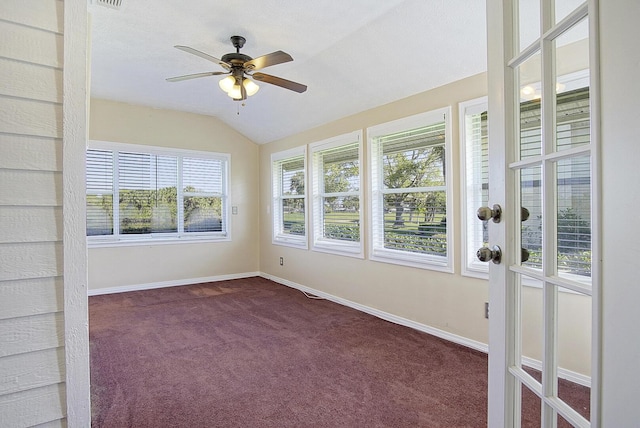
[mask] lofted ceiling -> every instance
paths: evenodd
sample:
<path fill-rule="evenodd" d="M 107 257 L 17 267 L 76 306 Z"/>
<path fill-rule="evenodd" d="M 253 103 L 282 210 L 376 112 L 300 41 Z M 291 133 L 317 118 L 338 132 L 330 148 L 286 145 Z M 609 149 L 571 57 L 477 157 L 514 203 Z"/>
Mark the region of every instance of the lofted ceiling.
<path fill-rule="evenodd" d="M 227 2 L 211 0 L 191 0 L 183 2 L 140 0 L 123 0 L 119 11 L 98 5 L 93 0 L 89 8 L 91 15 L 91 97 L 214 116 L 256 143 L 263 144 L 481 72 L 486 70 L 485 0 L 238 0 Z M 220 66 L 176 49 L 173 45 L 186 45 L 219 58 L 226 53 L 235 51 L 229 40 L 232 35 L 243 35 L 247 41 L 241 52 L 254 58 L 280 49 L 289 53 L 295 61 L 270 67 L 260 71 L 308 85 L 308 90 L 301 94 L 261 82 L 260 92 L 243 102 L 234 101 L 218 88 L 219 75 L 171 83 L 164 81 L 168 77 L 211 71 L 224 71 Z"/>

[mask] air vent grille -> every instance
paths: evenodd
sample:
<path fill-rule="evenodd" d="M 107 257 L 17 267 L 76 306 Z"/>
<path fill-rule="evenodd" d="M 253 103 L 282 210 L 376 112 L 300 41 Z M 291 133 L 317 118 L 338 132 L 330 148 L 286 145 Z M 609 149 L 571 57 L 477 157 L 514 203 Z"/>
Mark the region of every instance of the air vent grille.
<path fill-rule="evenodd" d="M 114 9 L 120 9 L 123 0 L 93 0 L 96 4 L 100 5 Z"/>

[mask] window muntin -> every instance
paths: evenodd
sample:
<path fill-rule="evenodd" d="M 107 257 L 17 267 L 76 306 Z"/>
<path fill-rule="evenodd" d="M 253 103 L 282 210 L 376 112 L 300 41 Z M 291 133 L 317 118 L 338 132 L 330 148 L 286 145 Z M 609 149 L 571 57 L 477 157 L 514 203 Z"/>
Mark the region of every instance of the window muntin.
<path fill-rule="evenodd" d="M 272 155 L 273 209 L 273 242 L 279 244 L 307 248 L 306 183 L 306 148 L 302 147 Z"/>
<path fill-rule="evenodd" d="M 227 206 L 228 194 L 227 190 L 229 155 L 114 143 L 92 142 L 87 151 L 87 233 L 89 243 L 94 246 L 145 243 L 152 241 L 160 242 L 211 239 L 229 239 Z"/>
<path fill-rule="evenodd" d="M 361 132 L 359 131 L 311 144 L 313 203 L 313 249 L 319 251 L 333 252 L 341 254 L 362 257 L 361 230 L 362 221 L 361 202 Z"/>
<path fill-rule="evenodd" d="M 446 173 L 450 168 L 450 160 L 446 153 L 450 151 L 449 108 L 414 116 L 374 127 L 368 129 L 371 172 L 371 238 L 371 258 L 375 260 L 448 271 L 452 270 L 451 229 L 447 227 L 447 213 L 450 209 L 451 180 Z"/>

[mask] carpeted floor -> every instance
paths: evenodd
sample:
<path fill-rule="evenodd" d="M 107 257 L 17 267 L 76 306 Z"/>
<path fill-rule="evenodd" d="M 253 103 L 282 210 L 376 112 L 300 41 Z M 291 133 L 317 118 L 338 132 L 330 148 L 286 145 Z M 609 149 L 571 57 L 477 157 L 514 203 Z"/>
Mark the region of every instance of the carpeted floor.
<path fill-rule="evenodd" d="M 408 328 L 396 325 L 328 301 L 308 299 L 300 292 L 261 278 L 237 280 L 92 297 L 89 301 L 92 409 L 92 427 L 486 427 L 487 387 L 487 355 Z M 565 393 L 576 407 L 588 412 L 589 390 L 569 383 Z M 532 396 L 523 398 L 523 426 L 539 426 L 539 408 Z"/>

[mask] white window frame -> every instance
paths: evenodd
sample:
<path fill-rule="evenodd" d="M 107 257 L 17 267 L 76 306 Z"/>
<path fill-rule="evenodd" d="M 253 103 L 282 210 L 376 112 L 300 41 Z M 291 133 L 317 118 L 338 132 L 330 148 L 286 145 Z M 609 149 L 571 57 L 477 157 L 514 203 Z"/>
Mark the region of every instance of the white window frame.
<path fill-rule="evenodd" d="M 272 216 L 272 243 L 276 245 L 280 245 L 303 249 L 308 249 L 308 240 L 309 228 L 308 213 L 309 209 L 308 204 L 308 184 L 307 151 L 306 145 L 271 154 L 271 174 L 272 202 L 271 206 Z M 282 195 L 281 177 L 279 165 L 290 159 L 302 157 L 304 164 L 304 170 L 305 192 L 303 196 L 298 196 Z M 282 217 L 282 200 L 293 198 L 304 199 L 304 211 L 305 231 L 304 236 L 288 234 L 283 232 L 284 220 Z"/>
<path fill-rule="evenodd" d="M 210 242 L 231 241 L 231 228 L 230 203 L 231 199 L 229 182 L 231 165 L 231 154 L 170 148 L 105 141 L 89 140 L 87 146 L 87 150 L 99 150 L 115 152 L 124 152 L 148 154 L 164 156 L 174 156 L 178 158 L 177 181 L 176 185 L 177 193 L 178 212 L 181 213 L 184 197 L 189 195 L 182 191 L 182 157 L 221 160 L 224 166 L 222 177 L 222 207 L 222 232 L 185 232 L 182 216 L 180 213 L 177 220 L 177 232 L 172 233 L 123 235 L 119 233 L 119 206 L 118 197 L 119 191 L 117 186 L 119 173 L 118 164 L 114 158 L 113 171 L 113 235 L 103 235 L 87 236 L 87 243 L 89 248 L 126 246 L 179 244 L 193 242 Z M 208 193 L 203 196 L 210 196 Z"/>
<path fill-rule="evenodd" d="M 363 184 L 362 175 L 363 167 L 362 144 L 362 131 L 359 130 L 314 143 L 309 145 L 311 161 L 312 201 L 312 250 L 360 258 L 364 258 L 363 245 L 363 211 L 362 190 Z M 323 168 L 321 162 L 321 152 L 358 143 L 358 150 L 359 172 L 358 176 L 359 182 L 358 191 L 333 193 L 329 194 L 324 193 L 324 185 Z M 358 225 L 360 230 L 359 237 L 359 242 L 353 242 L 335 239 L 325 238 L 323 232 L 324 208 L 323 199 L 332 196 L 356 196 L 359 202 Z"/>
<path fill-rule="evenodd" d="M 367 161 L 369 168 L 368 206 L 370 219 L 369 224 L 369 258 L 374 261 L 401 265 L 444 272 L 453 273 L 454 240 L 453 185 L 452 173 L 453 169 L 452 155 L 451 106 L 407 117 L 367 128 Z M 429 188 L 423 189 L 427 191 L 442 190 L 446 191 L 446 209 L 448 217 L 448 225 L 446 229 L 447 251 L 446 257 L 415 253 L 384 248 L 384 213 L 382 200 L 384 186 L 383 181 L 383 165 L 374 153 L 375 139 L 378 137 L 435 124 L 444 121 L 445 125 L 445 166 L 447 173 L 445 179 L 445 184 L 441 189 Z"/>
<path fill-rule="evenodd" d="M 483 244 L 481 227 L 482 223 L 477 217 L 477 209 L 481 207 L 470 204 L 472 186 L 477 186 L 477 181 L 481 176 L 482 170 L 476 170 L 475 165 L 469 163 L 470 147 L 474 142 L 470 141 L 467 131 L 467 116 L 476 115 L 488 110 L 488 99 L 487 96 L 459 103 L 460 164 L 461 197 L 460 202 L 462 216 L 461 221 L 462 275 L 484 279 L 488 279 L 488 264 L 479 261 L 476 256 L 476 252 Z"/>

